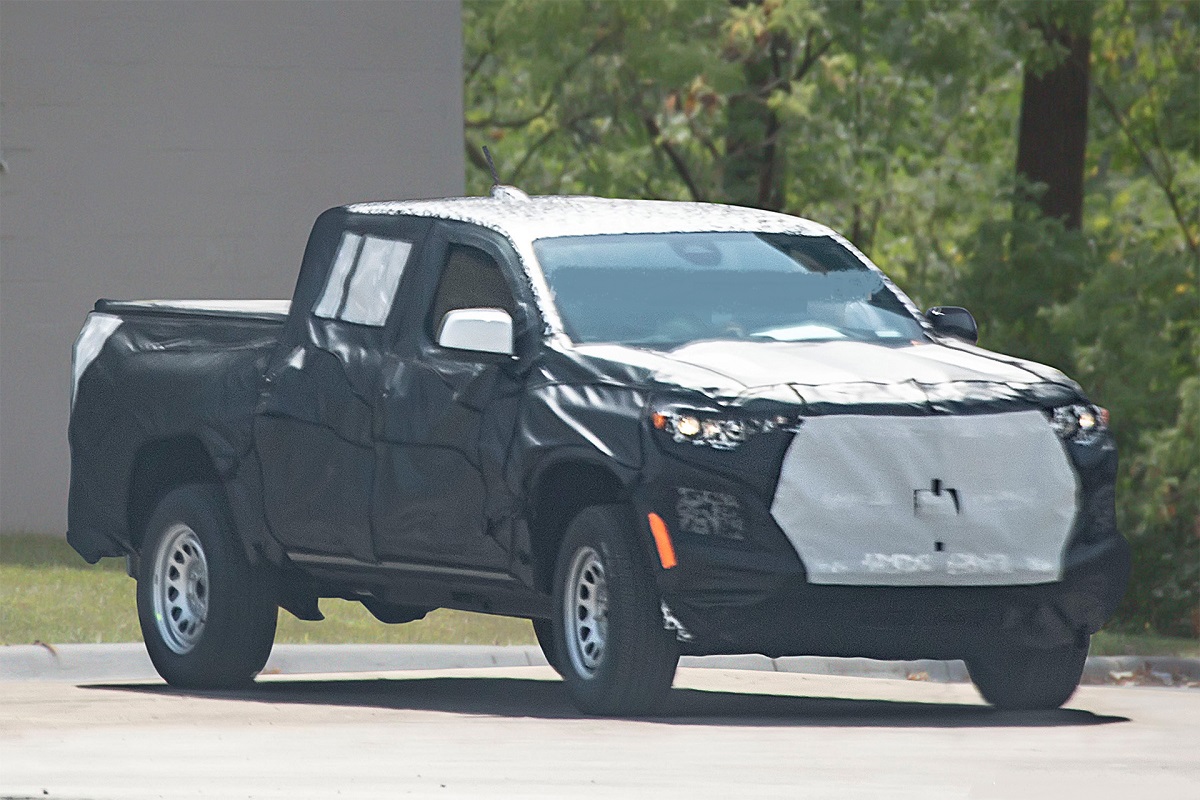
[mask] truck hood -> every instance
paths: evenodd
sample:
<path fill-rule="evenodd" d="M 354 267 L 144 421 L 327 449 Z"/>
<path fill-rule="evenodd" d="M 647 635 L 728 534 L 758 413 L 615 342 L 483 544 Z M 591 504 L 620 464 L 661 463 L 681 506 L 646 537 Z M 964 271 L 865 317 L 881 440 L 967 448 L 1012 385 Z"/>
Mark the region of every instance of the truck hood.
<path fill-rule="evenodd" d="M 650 370 L 651 381 L 721 397 L 746 400 L 759 397 L 816 405 L 876 405 L 984 402 L 1022 400 L 1043 406 L 1047 402 L 1067 402 L 1080 396 L 1079 386 L 1054 368 L 957 343 L 915 343 L 898 346 L 846 341 L 814 342 L 703 341 L 666 352 L 619 345 L 582 345 L 575 348 L 583 356 Z"/>

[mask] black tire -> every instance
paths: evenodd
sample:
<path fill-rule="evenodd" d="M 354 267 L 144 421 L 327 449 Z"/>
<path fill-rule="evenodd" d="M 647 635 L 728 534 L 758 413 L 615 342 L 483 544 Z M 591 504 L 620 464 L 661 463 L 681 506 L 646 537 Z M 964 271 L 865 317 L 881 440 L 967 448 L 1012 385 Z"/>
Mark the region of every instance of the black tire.
<path fill-rule="evenodd" d="M 211 484 L 191 484 L 174 489 L 160 501 L 146 527 L 138 564 L 137 601 L 139 620 L 147 651 L 158 673 L 172 686 L 194 689 L 229 688 L 249 685 L 265 664 L 273 643 L 278 610 L 267 572 L 251 567 L 236 540 L 221 488 Z"/>
<path fill-rule="evenodd" d="M 557 559 L 553 591 L 554 613 L 552 620 L 555 645 L 565 683 L 577 707 L 589 714 L 623 716 L 654 714 L 670 690 L 680 654 L 674 633 L 664 629 L 658 592 L 650 564 L 632 537 L 630 512 L 623 506 L 597 506 L 584 509 L 569 525 Z"/>
<path fill-rule="evenodd" d="M 986 701 L 1001 710 L 1043 710 L 1059 708 L 1072 696 L 1078 686 L 1085 664 L 1089 646 L 1085 643 L 1083 647 L 1070 646 L 1050 649 L 1042 649 L 1014 646 L 984 652 L 967 659 L 966 663 L 973 682 Z"/>
<path fill-rule="evenodd" d="M 535 618 L 531 620 L 537 641 L 548 664 L 561 676 L 564 672 L 557 643 L 554 637 L 554 626 L 552 620 Z"/>

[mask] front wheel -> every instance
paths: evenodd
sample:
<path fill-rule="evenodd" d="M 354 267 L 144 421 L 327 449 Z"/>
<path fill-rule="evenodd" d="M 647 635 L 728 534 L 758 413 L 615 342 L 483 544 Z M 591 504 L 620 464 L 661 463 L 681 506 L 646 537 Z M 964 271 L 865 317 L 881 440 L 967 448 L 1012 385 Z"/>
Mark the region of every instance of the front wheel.
<path fill-rule="evenodd" d="M 264 574 L 250 565 L 235 538 L 221 489 L 204 483 L 175 488 L 159 502 L 146 528 L 139 560 L 136 595 L 140 625 L 148 653 L 158 673 L 171 685 L 186 688 L 228 688 L 249 684 L 265 664 L 272 647 L 278 610 Z"/>
<path fill-rule="evenodd" d="M 991 705 L 1004 710 L 1042 710 L 1058 708 L 1070 698 L 1078 686 L 1086 661 L 1088 647 L 1086 641 L 1082 647 L 1073 645 L 1058 648 L 1040 649 L 1018 646 L 1000 646 L 978 654 L 966 660 L 971 679 L 981 694 Z"/>
<path fill-rule="evenodd" d="M 564 668 L 555 636 L 553 622 L 549 619 L 536 618 L 531 620 L 537 641 L 549 666 L 555 670 L 560 676 L 564 674 Z"/>
<path fill-rule="evenodd" d="M 632 537 L 628 510 L 620 506 L 597 506 L 583 510 L 570 524 L 559 552 L 554 581 L 555 614 L 552 619 L 557 665 L 577 706 L 586 713 L 622 716 L 653 713 L 669 691 L 680 654 L 674 634 L 663 627 L 659 597 L 650 565 Z"/>

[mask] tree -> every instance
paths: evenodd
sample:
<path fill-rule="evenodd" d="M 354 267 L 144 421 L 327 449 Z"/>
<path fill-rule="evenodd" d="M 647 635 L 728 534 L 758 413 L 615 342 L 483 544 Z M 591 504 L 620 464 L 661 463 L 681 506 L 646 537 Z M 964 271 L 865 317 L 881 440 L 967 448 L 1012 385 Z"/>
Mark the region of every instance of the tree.
<path fill-rule="evenodd" d="M 491 143 L 502 179 L 532 191 L 695 199 L 713 197 L 714 124 L 720 114 L 717 98 L 723 95 L 735 70 L 720 58 L 720 30 L 729 6 L 724 0 L 669 0 L 652 4 L 633 2 L 508 0 L 502 3 L 469 2 L 464 6 L 467 154 L 472 166 L 467 183 L 477 189 L 491 182 L 478 150 L 483 143 Z"/>
<path fill-rule="evenodd" d="M 1132 629 L 1149 628 L 1177 635 L 1200 636 L 1200 123 L 1200 4 L 1165 2 L 1106 2 L 1096 9 L 1093 46 L 1093 109 L 1084 220 L 1099 262 L 1074 299 L 1051 310 L 1054 335 L 1073 342 L 1075 373 L 1098 401 L 1112 408 L 1122 456 L 1118 495 L 1118 523 L 1133 544 L 1133 575 L 1116 624 Z"/>
<path fill-rule="evenodd" d="M 1091 0 L 1029 4 L 1025 13 L 1031 27 L 1040 37 L 1044 51 L 1039 58 L 1029 58 L 1025 65 L 1018 134 L 1016 169 L 1023 186 L 1038 187 L 1027 196 L 1047 218 L 1061 220 L 1068 231 L 1082 228 L 1084 171 L 1087 131 L 1092 14 Z M 1028 205 L 1021 202 L 1018 212 Z"/>

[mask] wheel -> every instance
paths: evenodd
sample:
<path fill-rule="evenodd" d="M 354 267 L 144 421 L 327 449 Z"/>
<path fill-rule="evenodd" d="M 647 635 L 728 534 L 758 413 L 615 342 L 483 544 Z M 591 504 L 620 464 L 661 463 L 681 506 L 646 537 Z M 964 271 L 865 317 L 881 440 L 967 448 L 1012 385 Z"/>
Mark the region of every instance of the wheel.
<path fill-rule="evenodd" d="M 979 654 L 966 661 L 971 678 L 985 700 L 997 708 L 1007 710 L 1033 710 L 1058 708 L 1070 698 L 1078 686 L 1085 665 L 1088 649 L 1086 642 L 1083 647 L 1071 646 L 1048 649 L 1039 649 L 1014 646 Z"/>
<path fill-rule="evenodd" d="M 536 618 L 531 620 L 537 641 L 548 664 L 562 676 L 565 670 L 561 663 L 560 654 L 554 635 L 554 626 L 552 620 Z"/>
<path fill-rule="evenodd" d="M 175 488 L 160 501 L 147 525 L 140 555 L 136 591 L 139 620 L 147 650 L 158 673 L 171 685 L 186 688 L 228 688 L 250 684 L 269 658 L 275 631 L 277 608 L 266 574 L 250 565 L 236 542 L 221 489 L 208 483 Z"/>
<path fill-rule="evenodd" d="M 651 567 L 633 539 L 628 510 L 621 506 L 596 506 L 583 510 L 569 525 L 557 559 L 554 584 L 555 615 L 552 620 L 554 640 L 563 678 L 576 705 L 586 713 L 623 716 L 653 713 L 669 691 L 680 654 L 674 633 L 663 628 L 660 602 Z"/>

